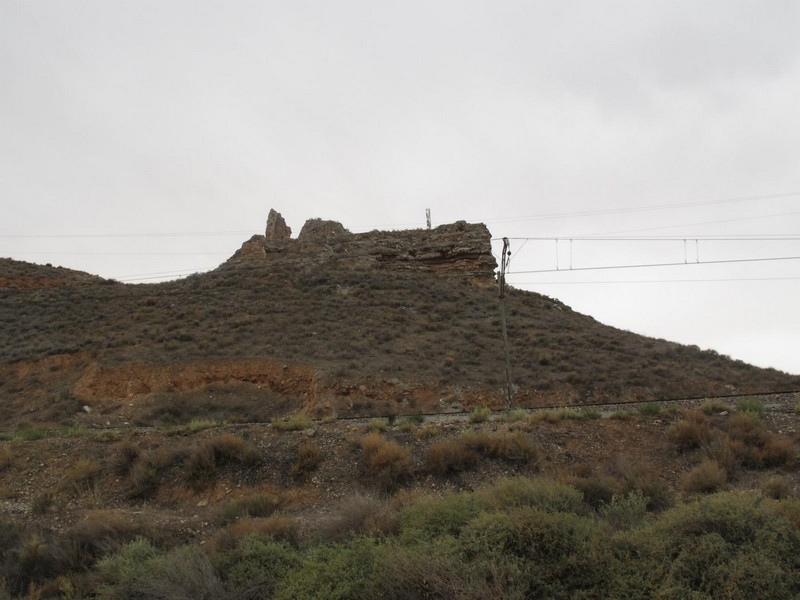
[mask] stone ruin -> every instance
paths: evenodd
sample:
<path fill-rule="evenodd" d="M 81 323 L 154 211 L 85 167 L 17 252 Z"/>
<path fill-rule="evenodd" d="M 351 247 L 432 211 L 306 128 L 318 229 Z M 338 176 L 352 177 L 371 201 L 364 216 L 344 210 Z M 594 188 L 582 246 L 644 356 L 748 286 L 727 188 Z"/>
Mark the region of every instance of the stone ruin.
<path fill-rule="evenodd" d="M 372 231 L 364 233 L 352 233 L 339 222 L 314 218 L 307 220 L 296 239 L 291 237 L 292 233 L 281 214 L 271 208 L 268 216 L 265 234 L 253 236 L 222 267 L 269 265 L 278 261 L 312 265 L 324 262 L 335 263 L 336 268 L 369 268 L 428 271 L 457 276 L 474 283 L 493 284 L 497 264 L 491 250 L 491 235 L 485 224 L 470 224 L 462 221 L 433 228 L 395 231 Z"/>

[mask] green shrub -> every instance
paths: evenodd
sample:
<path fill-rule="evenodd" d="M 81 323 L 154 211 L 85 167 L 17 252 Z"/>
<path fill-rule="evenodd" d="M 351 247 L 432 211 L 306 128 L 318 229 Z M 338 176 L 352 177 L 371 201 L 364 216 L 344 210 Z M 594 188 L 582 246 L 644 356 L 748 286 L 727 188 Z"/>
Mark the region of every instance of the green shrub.
<path fill-rule="evenodd" d="M 584 502 L 597 511 L 604 505 L 610 503 L 615 494 L 618 494 L 621 488 L 621 483 L 612 477 L 604 476 L 594 476 L 590 477 L 580 478 L 571 481 L 571 485 L 582 493 Z"/>
<path fill-rule="evenodd" d="M 736 406 L 737 412 L 754 415 L 758 417 L 762 417 L 764 411 L 764 407 L 761 401 L 752 397 L 745 397 L 737 400 Z"/>
<path fill-rule="evenodd" d="M 164 555 L 157 556 L 144 563 L 148 566 L 146 572 L 138 575 L 129 585 L 130 597 L 145 600 L 195 600 L 201 598 L 214 598 L 225 600 L 231 597 L 227 592 L 215 569 L 203 551 L 197 546 L 182 546 Z"/>
<path fill-rule="evenodd" d="M 776 476 L 771 478 L 762 484 L 761 489 L 765 496 L 777 500 L 782 500 L 790 496 L 791 496 L 792 490 L 791 484 L 783 477 Z"/>
<path fill-rule="evenodd" d="M 641 415 L 646 416 L 655 416 L 661 414 L 661 405 L 655 402 L 650 402 L 638 406 L 637 410 Z"/>
<path fill-rule="evenodd" d="M 721 401 L 714 399 L 707 399 L 702 402 L 700 409 L 703 413 L 707 415 L 711 415 L 718 414 L 723 412 L 730 411 L 730 407 Z"/>
<path fill-rule="evenodd" d="M 550 409 L 534 411 L 528 417 L 529 424 L 535 424 L 540 422 L 555 423 L 565 420 L 579 420 L 584 418 L 588 418 L 589 413 L 584 410 L 578 411 L 566 408 Z"/>
<path fill-rule="evenodd" d="M 48 437 L 48 431 L 32 425 L 28 425 L 18 430 L 16 433 L 16 438 L 26 441 L 36 441 Z"/>
<path fill-rule="evenodd" d="M 594 519 L 568 513 L 546 512 L 537 508 L 524 506 L 502 513 L 488 513 L 478 516 L 466 526 L 462 534 L 464 550 L 468 556 L 503 557 L 518 567 L 517 575 L 527 591 L 525 596 L 557 599 L 603 597 L 609 574 L 609 559 L 600 542 L 602 530 Z"/>
<path fill-rule="evenodd" d="M 378 541 L 370 538 L 356 538 L 345 544 L 323 545 L 313 547 L 304 555 L 300 566 L 291 569 L 277 584 L 274 599 L 279 600 L 292 600 L 304 598 L 322 598 L 334 600 L 348 600 L 356 598 L 379 598 L 378 592 L 381 576 L 378 566 L 383 563 L 383 548 Z"/>
<path fill-rule="evenodd" d="M 616 409 L 610 416 L 610 418 L 620 420 L 627 420 L 633 417 L 635 413 L 630 409 L 625 408 L 621 409 Z"/>
<path fill-rule="evenodd" d="M 498 415 L 497 420 L 503 422 L 512 423 L 526 420 L 529 416 L 528 411 L 521 409 L 511 409 L 505 411 Z"/>
<path fill-rule="evenodd" d="M 662 514 L 647 533 L 648 550 L 658 561 L 669 556 L 669 563 L 664 566 L 660 577 L 655 569 L 653 574 L 660 578 L 658 597 L 691 597 L 760 598 L 793 598 L 800 587 L 800 533 L 792 524 L 756 495 L 746 494 L 719 493 L 674 508 Z"/>
<path fill-rule="evenodd" d="M 63 572 L 68 570 L 85 569 L 93 565 L 100 558 L 118 549 L 124 544 L 132 540 L 143 532 L 143 528 L 118 512 L 106 510 L 89 511 L 84 518 L 62 535 L 54 545 L 53 550 L 53 555 L 58 565 L 58 571 Z"/>
<path fill-rule="evenodd" d="M 479 490 L 475 494 L 479 503 L 488 510 L 501 511 L 523 506 L 533 507 L 548 512 L 583 513 L 583 500 L 581 492 L 572 486 L 542 478 L 516 477 L 508 477 L 498 480 L 495 484 Z"/>
<path fill-rule="evenodd" d="M 596 409 L 589 407 L 585 407 L 580 410 L 581 417 L 584 419 L 600 419 L 602 416 L 601 412 Z"/>
<path fill-rule="evenodd" d="M 389 420 L 385 418 L 373 418 L 365 425 L 364 429 L 367 431 L 383 432 L 387 430 L 389 426 Z"/>
<path fill-rule="evenodd" d="M 100 582 L 98 589 L 98 597 L 111 600 L 130 598 L 130 587 L 137 579 L 145 577 L 149 570 L 149 565 L 159 553 L 149 540 L 143 537 L 138 537 L 123 546 L 117 554 L 109 555 L 102 559 L 97 566 L 98 578 Z"/>
<path fill-rule="evenodd" d="M 401 526 L 401 536 L 407 540 L 432 539 L 442 536 L 457 536 L 466 525 L 484 510 L 474 494 L 465 493 L 459 494 L 449 493 L 440 498 L 424 497 L 411 505 L 404 508 L 400 511 Z"/>
<path fill-rule="evenodd" d="M 312 421 L 305 415 L 300 413 L 280 419 L 275 419 L 269 424 L 272 428 L 278 431 L 296 431 L 308 429 L 312 427 Z"/>
<path fill-rule="evenodd" d="M 472 423 L 479 423 L 484 422 L 491 416 L 492 410 L 487 406 L 476 406 L 469 414 L 469 421 Z"/>
<path fill-rule="evenodd" d="M 411 425 L 420 425 L 425 422 L 425 416 L 419 413 L 415 413 L 417 414 L 407 415 L 404 419 L 405 422 Z"/>
<path fill-rule="evenodd" d="M 631 528 L 639 525 L 643 523 L 645 519 L 647 511 L 647 501 L 640 490 L 635 490 L 624 495 L 614 495 L 609 503 L 602 506 L 599 511 L 602 518 L 613 528 L 618 530 Z"/>
<path fill-rule="evenodd" d="M 217 562 L 219 570 L 234 593 L 240 594 L 244 597 L 273 597 L 277 584 L 283 580 L 289 572 L 300 567 L 302 563 L 300 554 L 287 543 L 255 535 L 247 536 L 232 550 L 223 554 Z"/>

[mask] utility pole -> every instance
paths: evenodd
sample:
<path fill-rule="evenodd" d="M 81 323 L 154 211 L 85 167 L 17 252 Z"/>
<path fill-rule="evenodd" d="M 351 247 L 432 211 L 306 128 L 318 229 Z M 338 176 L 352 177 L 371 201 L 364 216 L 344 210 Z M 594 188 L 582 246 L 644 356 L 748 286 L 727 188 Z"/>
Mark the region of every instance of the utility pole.
<path fill-rule="evenodd" d="M 427 208 L 426 211 L 427 229 L 431 231 L 431 212 L 430 208 Z"/>
<path fill-rule="evenodd" d="M 512 407 L 512 385 L 510 373 L 510 361 L 505 300 L 505 277 L 508 264 L 511 255 L 510 246 L 508 238 L 503 237 L 503 248 L 501 260 L 501 268 L 498 276 L 499 292 L 499 299 L 501 318 L 502 333 L 505 361 L 506 387 L 507 396 L 506 401 L 508 410 Z"/>

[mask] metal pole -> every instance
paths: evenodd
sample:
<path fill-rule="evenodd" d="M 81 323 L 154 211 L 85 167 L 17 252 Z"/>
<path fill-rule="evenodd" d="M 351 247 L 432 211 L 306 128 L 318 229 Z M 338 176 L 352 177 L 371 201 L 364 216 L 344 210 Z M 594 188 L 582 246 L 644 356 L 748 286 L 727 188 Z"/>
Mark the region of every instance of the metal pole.
<path fill-rule="evenodd" d="M 505 301 L 505 276 L 509 258 L 511 254 L 509 247 L 509 239 L 504 237 L 503 240 L 503 250 L 501 260 L 501 268 L 498 279 L 499 287 L 499 298 L 503 344 L 505 361 L 506 387 L 506 403 L 509 410 L 512 406 L 512 385 L 510 373 L 510 359 L 507 329 L 507 323 Z"/>

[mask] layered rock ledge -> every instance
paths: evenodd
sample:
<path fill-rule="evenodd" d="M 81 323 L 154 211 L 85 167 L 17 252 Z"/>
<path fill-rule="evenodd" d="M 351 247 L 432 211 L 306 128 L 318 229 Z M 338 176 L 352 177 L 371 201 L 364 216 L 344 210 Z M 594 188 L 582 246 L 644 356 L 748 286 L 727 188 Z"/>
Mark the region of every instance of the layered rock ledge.
<path fill-rule="evenodd" d="M 464 221 L 443 225 L 430 230 L 422 229 L 395 231 L 372 231 L 364 233 L 351 233 L 341 223 L 319 219 L 307 220 L 297 238 L 291 238 L 291 230 L 278 212 L 270 210 L 265 235 L 256 235 L 246 242 L 222 267 L 269 265 L 276 262 L 297 262 L 307 264 L 333 263 L 336 267 L 360 269 L 366 268 L 427 271 L 460 277 L 474 283 L 492 283 L 497 264 L 491 250 L 491 235 L 485 224 L 471 224 Z"/>

